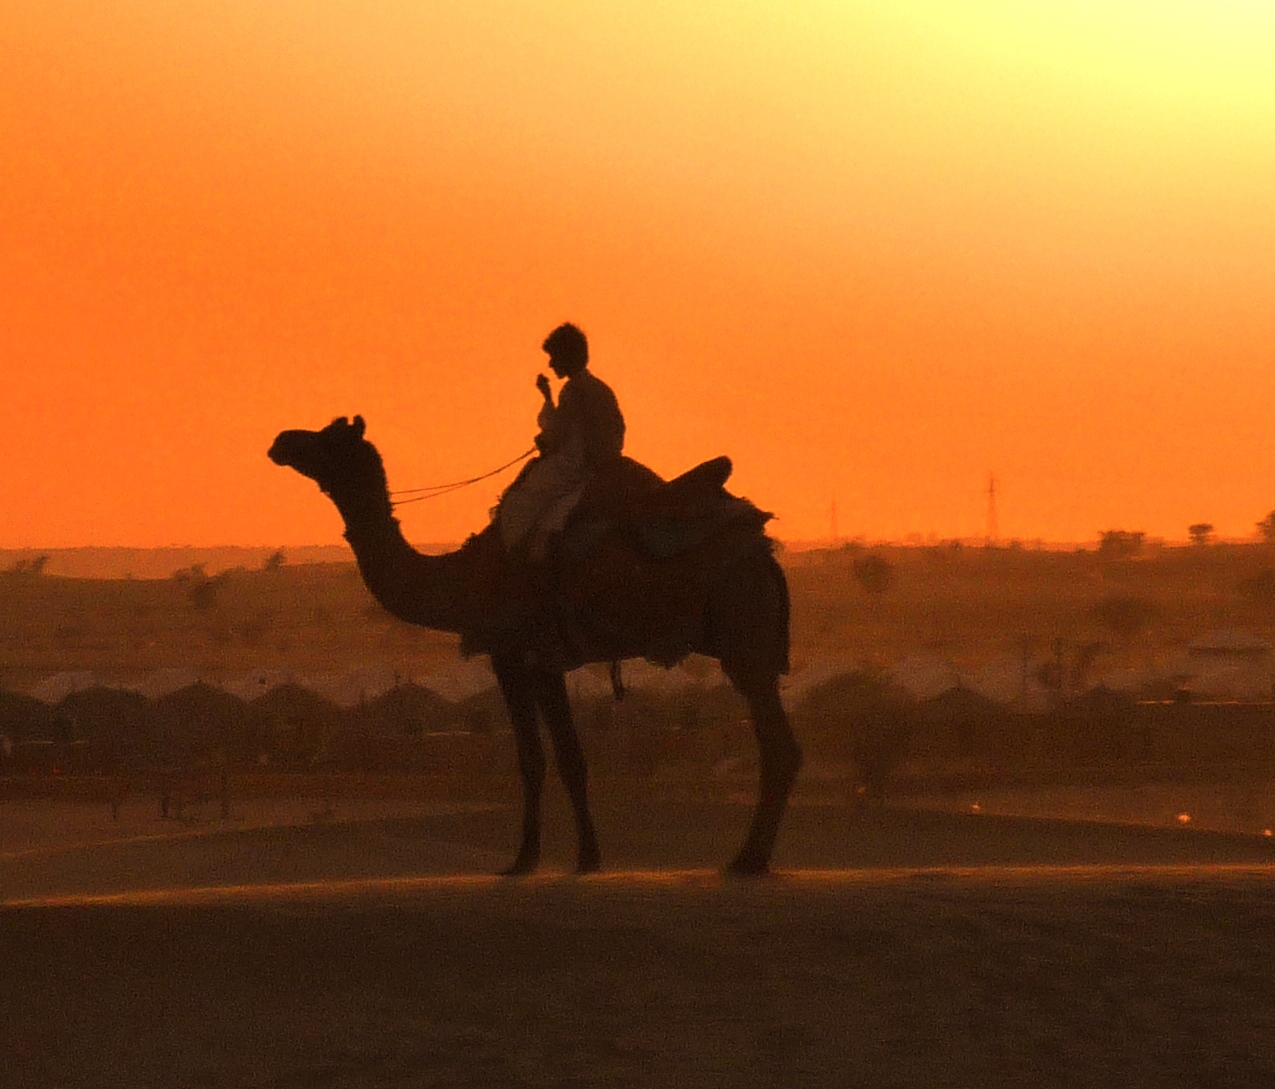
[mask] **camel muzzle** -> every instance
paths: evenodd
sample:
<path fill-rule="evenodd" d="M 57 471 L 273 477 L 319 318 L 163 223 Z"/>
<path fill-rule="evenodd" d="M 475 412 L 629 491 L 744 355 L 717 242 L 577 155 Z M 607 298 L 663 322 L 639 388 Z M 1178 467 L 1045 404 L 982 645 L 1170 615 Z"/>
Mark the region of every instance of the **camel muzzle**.
<path fill-rule="evenodd" d="M 278 465 L 286 467 L 294 467 L 300 444 L 298 440 L 307 433 L 293 430 L 281 432 L 275 439 L 267 453 L 270 460 Z"/>

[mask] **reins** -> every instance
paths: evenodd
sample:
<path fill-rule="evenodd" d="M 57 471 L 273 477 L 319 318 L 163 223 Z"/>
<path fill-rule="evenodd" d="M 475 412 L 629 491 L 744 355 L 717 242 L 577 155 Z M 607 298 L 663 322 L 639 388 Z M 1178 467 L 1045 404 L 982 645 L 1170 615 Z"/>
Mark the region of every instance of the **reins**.
<path fill-rule="evenodd" d="M 490 471 L 475 477 L 459 481 L 419 488 L 395 490 L 390 492 L 390 496 L 399 495 L 411 495 L 413 498 L 391 500 L 391 506 L 398 506 L 435 498 L 485 480 L 498 474 L 525 460 L 537 452 L 534 446 L 510 461 Z"/>

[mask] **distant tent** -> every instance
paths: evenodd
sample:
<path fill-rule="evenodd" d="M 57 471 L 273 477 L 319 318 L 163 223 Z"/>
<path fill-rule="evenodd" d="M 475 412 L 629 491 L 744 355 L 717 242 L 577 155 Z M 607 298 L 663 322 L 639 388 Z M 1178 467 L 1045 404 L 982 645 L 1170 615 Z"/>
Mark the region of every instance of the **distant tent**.
<path fill-rule="evenodd" d="M 459 728 L 475 734 L 487 734 L 510 728 L 507 711 L 498 689 L 493 687 L 481 691 L 457 702 L 454 706 L 455 721 Z"/>
<path fill-rule="evenodd" d="M 344 716 L 342 709 L 330 700 L 296 684 L 288 683 L 274 688 L 249 704 L 249 717 L 252 728 L 262 735 L 268 753 L 286 766 L 307 766 L 325 758 L 328 741 L 340 730 Z"/>
<path fill-rule="evenodd" d="M 30 692 L 32 696 L 49 705 L 56 705 L 65 697 L 71 693 L 97 687 L 100 683 L 95 675 L 88 671 L 73 671 L 59 673 L 44 679 Z"/>
<path fill-rule="evenodd" d="M 320 684 L 310 685 L 325 697 L 341 707 L 349 709 L 382 696 L 406 680 L 393 666 L 381 662 L 359 667 L 339 676 L 326 679 Z"/>
<path fill-rule="evenodd" d="M 809 664 L 794 672 L 781 681 L 781 695 L 785 708 L 791 711 L 802 703 L 809 693 L 831 680 L 859 673 L 862 668 L 858 660 L 842 656 L 822 659 Z"/>
<path fill-rule="evenodd" d="M 248 714 L 246 703 L 238 697 L 206 683 L 197 682 L 171 692 L 155 700 L 152 711 L 156 741 L 166 762 L 182 764 L 197 760 L 230 757 L 234 749 L 242 747 L 247 734 Z"/>
<path fill-rule="evenodd" d="M 905 658 L 890 668 L 889 673 L 893 682 L 906 690 L 919 700 L 930 700 L 956 688 L 960 683 L 960 677 L 955 667 L 948 662 L 934 655 L 914 655 Z"/>
<path fill-rule="evenodd" d="M 349 723 L 352 727 L 374 733 L 400 735 L 414 735 L 446 729 L 454 722 L 454 709 L 452 704 L 427 687 L 411 682 L 394 687 L 373 699 L 350 710 L 347 714 Z"/>
<path fill-rule="evenodd" d="M 1036 658 L 1025 661 L 1021 654 L 1005 654 L 983 664 L 967 681 L 968 687 L 998 703 L 1012 705 L 1015 710 L 1037 714 L 1046 712 L 1051 705 L 1053 693 L 1039 682 L 1039 677 L 1043 668 L 1051 664 L 1051 659 Z"/>
<path fill-rule="evenodd" d="M 54 740 L 58 742 L 88 741 L 94 766 L 112 766 L 121 761 L 131 762 L 149 757 L 152 750 L 148 702 L 141 694 L 127 690 L 97 685 L 69 693 L 57 705 L 54 711 Z"/>
<path fill-rule="evenodd" d="M 296 683 L 296 676 L 291 672 L 286 670 L 262 668 L 242 675 L 225 679 L 219 685 L 222 689 L 247 701 L 251 702 L 279 687 Z"/>
<path fill-rule="evenodd" d="M 794 717 L 814 724 L 829 720 L 839 721 L 871 715 L 883 709 L 911 705 L 914 701 L 910 692 L 888 679 L 862 670 L 835 676 L 807 689 L 794 711 Z"/>
<path fill-rule="evenodd" d="M 32 696 L 0 688 L 0 735 L 10 738 L 11 742 L 41 739 L 50 739 L 52 735 L 53 713 L 48 705 Z"/>
<path fill-rule="evenodd" d="M 458 704 L 471 698 L 496 691 L 496 679 L 489 665 L 482 658 L 460 659 L 451 663 L 445 671 L 413 678 L 415 682 L 432 690 L 451 702 Z"/>
<path fill-rule="evenodd" d="M 150 700 L 157 700 L 169 694 L 198 683 L 201 678 L 191 669 L 167 667 L 155 670 L 149 674 L 138 683 L 130 686 Z"/>

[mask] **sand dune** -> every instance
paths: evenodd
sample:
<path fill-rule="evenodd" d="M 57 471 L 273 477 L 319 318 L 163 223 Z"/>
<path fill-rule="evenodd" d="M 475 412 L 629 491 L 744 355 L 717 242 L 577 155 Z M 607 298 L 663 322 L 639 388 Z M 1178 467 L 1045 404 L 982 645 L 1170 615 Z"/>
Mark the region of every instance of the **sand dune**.
<path fill-rule="evenodd" d="M 862 814 L 813 805 L 794 809 L 777 854 L 785 873 L 763 881 L 722 880 L 715 870 L 742 831 L 745 808 L 650 801 L 604 805 L 597 814 L 610 871 L 584 880 L 566 875 L 572 845 L 560 803 L 550 807 L 547 874 L 518 882 L 489 876 L 512 848 L 517 816 L 510 809 L 441 810 L 340 821 L 299 819 L 226 830 L 214 824 L 171 833 L 10 849 L 0 859 L 0 1008 L 3 1086 L 674 1086 L 1263 1085 L 1275 1082 L 1275 851 L 1263 837 L 886 809 Z"/>

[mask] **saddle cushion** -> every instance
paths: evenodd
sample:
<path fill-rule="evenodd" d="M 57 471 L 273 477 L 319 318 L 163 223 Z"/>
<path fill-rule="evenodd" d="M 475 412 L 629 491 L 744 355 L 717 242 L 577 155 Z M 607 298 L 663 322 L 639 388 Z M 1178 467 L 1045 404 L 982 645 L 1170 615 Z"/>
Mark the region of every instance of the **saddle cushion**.
<path fill-rule="evenodd" d="M 632 543 L 652 559 L 667 559 L 696 547 L 719 528 L 739 520 L 751 521 L 759 532 L 771 516 L 747 500 L 732 495 L 723 488 L 733 469 L 729 458 L 724 456 L 706 461 L 668 482 L 636 461 L 623 457 L 599 472 L 587 486 L 564 531 L 565 551 L 575 559 L 583 558 L 611 528 L 619 528 Z"/>

